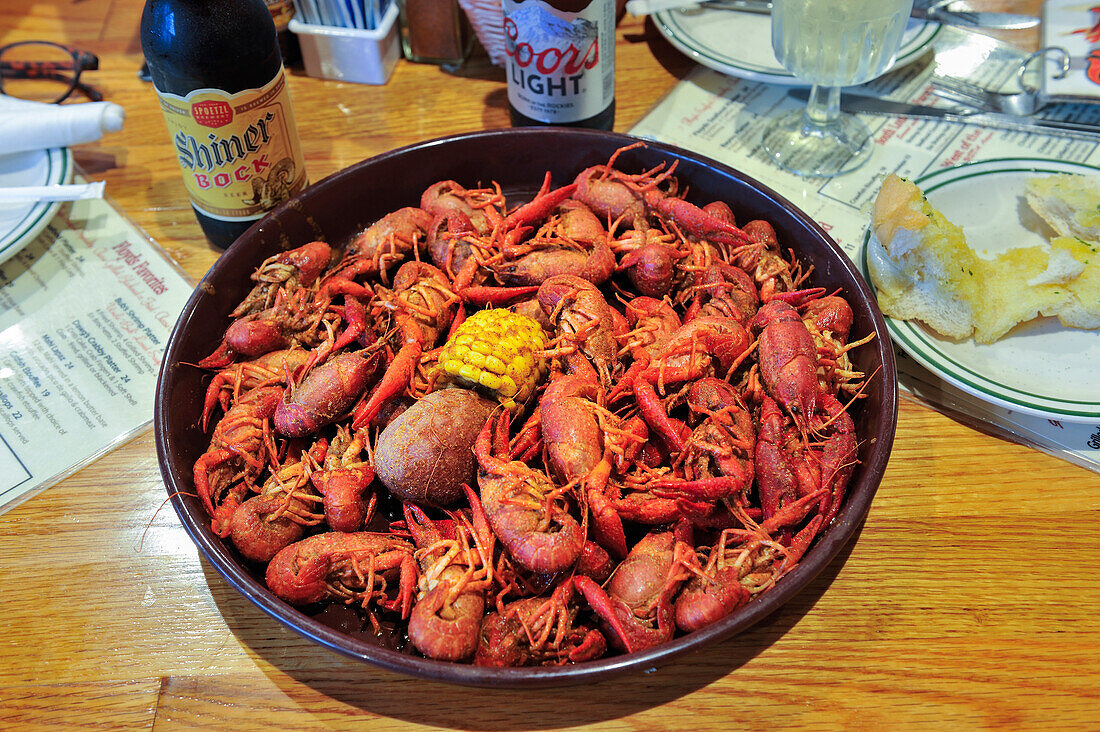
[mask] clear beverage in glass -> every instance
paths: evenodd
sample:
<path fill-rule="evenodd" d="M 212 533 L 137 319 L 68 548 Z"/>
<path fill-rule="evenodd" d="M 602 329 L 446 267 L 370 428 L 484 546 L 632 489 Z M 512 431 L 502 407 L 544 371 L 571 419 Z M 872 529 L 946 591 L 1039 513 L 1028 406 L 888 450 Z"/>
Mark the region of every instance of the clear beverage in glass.
<path fill-rule="evenodd" d="M 764 133 L 763 148 L 779 165 L 802 175 L 833 176 L 856 168 L 869 158 L 872 145 L 869 130 L 857 119 L 839 111 L 840 87 L 864 83 L 880 75 L 893 63 L 912 8 L 912 0 L 772 0 L 772 46 L 778 61 L 797 78 L 812 85 L 809 100 L 805 109 L 783 115 Z"/>

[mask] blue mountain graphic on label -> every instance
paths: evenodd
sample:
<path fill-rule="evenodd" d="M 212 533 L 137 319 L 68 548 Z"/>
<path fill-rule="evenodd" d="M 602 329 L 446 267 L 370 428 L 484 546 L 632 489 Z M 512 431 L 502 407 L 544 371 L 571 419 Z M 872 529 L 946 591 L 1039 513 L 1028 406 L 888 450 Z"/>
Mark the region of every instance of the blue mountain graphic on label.
<path fill-rule="evenodd" d="M 527 32 L 521 40 L 537 48 L 565 45 L 570 41 L 580 49 L 597 36 L 597 27 L 595 23 L 581 18 L 568 22 L 550 13 L 542 5 L 526 4 L 509 15 L 517 27 L 524 28 Z M 505 38 L 511 50 L 515 50 L 515 41 L 510 38 Z"/>

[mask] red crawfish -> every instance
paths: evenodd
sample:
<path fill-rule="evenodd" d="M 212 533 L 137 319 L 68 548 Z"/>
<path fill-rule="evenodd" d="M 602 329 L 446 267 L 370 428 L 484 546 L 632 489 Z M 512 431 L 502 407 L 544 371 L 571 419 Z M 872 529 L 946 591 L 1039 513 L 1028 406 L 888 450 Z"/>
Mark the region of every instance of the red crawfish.
<path fill-rule="evenodd" d="M 657 433 L 672 452 L 682 452 L 690 430 L 682 422 L 669 416 L 657 393 L 666 385 L 693 381 L 715 373 L 726 374 L 736 366 L 747 354 L 751 345 L 748 333 L 737 321 L 726 317 L 707 316 L 697 318 L 681 326 L 668 338 L 660 354 L 649 362 L 646 368 L 636 373 L 631 383 L 640 411 L 652 430 Z"/>
<path fill-rule="evenodd" d="M 817 378 L 817 350 L 810 332 L 795 309 L 780 299 L 765 304 L 750 322 L 751 329 L 759 333 L 757 350 L 760 375 L 766 392 L 791 415 L 802 432 L 808 432 L 810 419 L 817 409 L 819 389 Z"/>
<path fill-rule="evenodd" d="M 858 393 L 864 374 L 855 370 L 848 355 L 849 351 L 874 339 L 874 333 L 849 344 L 848 340 L 853 318 L 851 307 L 842 297 L 831 295 L 813 299 L 799 308 L 803 320 L 817 348 L 818 380 L 822 390 L 835 396 L 841 390 L 850 393 Z"/>
<path fill-rule="evenodd" d="M 480 467 L 478 475 L 482 504 L 493 531 L 517 564 L 530 571 L 542 573 L 560 572 L 574 566 L 581 553 L 585 541 L 584 530 L 568 509 L 569 489 L 557 485 L 546 473 L 535 469 L 522 462 L 507 460 L 509 414 L 504 410 L 495 421 L 490 417 L 479 435 L 474 448 Z"/>
<path fill-rule="evenodd" d="M 549 319 L 554 324 L 555 334 L 559 344 L 555 355 L 578 353 L 588 360 L 595 371 L 602 389 L 609 389 L 617 367 L 618 346 L 614 335 L 612 310 L 597 287 L 586 280 L 572 275 L 559 275 L 547 279 L 539 288 L 538 299 Z"/>
<path fill-rule="evenodd" d="M 444 272 L 451 281 L 455 292 L 460 296 L 482 289 L 487 291 L 497 289 L 484 285 L 489 273 L 480 268 L 480 263 L 489 257 L 489 240 L 492 233 L 504 220 L 505 198 L 499 187 L 468 189 L 453 180 L 443 180 L 429 186 L 421 196 L 421 208 L 434 216 L 428 235 L 428 249 L 432 262 Z"/>
<path fill-rule="evenodd" d="M 468 189 L 455 181 L 449 179 L 436 182 L 428 187 L 421 195 L 420 207 L 436 217 L 445 218 L 449 215 L 459 214 L 468 221 L 473 231 L 480 236 L 487 236 L 503 222 L 506 200 L 499 187 Z M 436 260 L 436 252 L 431 254 Z"/>
<path fill-rule="evenodd" d="M 660 298 L 670 294 L 680 272 L 677 266 L 678 262 L 688 256 L 688 252 L 682 247 L 682 237 L 675 233 L 654 229 L 629 229 L 612 240 L 612 249 L 619 257 L 616 271 L 624 272 L 636 291 L 643 296 Z"/>
<path fill-rule="evenodd" d="M 283 388 L 278 386 L 256 388 L 243 395 L 225 414 L 215 427 L 208 450 L 193 465 L 193 476 L 197 492 L 207 512 L 212 518 L 212 530 L 223 538 L 228 535 L 233 514 L 269 460 L 274 460 L 276 450 L 270 429 L 270 421 L 283 394 Z"/>
<path fill-rule="evenodd" d="M 796 429 L 771 398 L 764 397 L 760 413 L 760 427 L 756 450 L 756 478 L 765 520 L 777 513 L 785 506 L 810 494 L 824 492 L 819 510 L 826 525 L 834 517 L 842 502 L 846 487 L 857 461 L 857 447 L 853 420 L 844 407 L 832 395 L 821 393 L 820 410 L 811 421 L 812 437 Z"/>
<path fill-rule="evenodd" d="M 542 665 L 557 665 L 594 660 L 606 653 L 607 643 L 603 635 L 597 630 L 577 621 L 579 608 L 574 601 L 575 590 L 573 581 L 567 579 L 559 584 L 549 597 L 534 597 L 521 599 L 508 604 L 501 611 L 488 614 L 481 623 L 479 643 L 475 660 L 476 665 L 503 667 Z"/>
<path fill-rule="evenodd" d="M 230 537 L 236 547 L 245 557 L 258 562 L 267 562 L 281 549 L 302 538 L 307 527 L 319 525 L 325 517 L 313 511 L 322 499 L 310 484 L 309 463 L 323 460 L 328 449 L 328 441 L 323 438 L 315 443 L 308 452 L 299 459 L 290 459 L 275 469 L 260 488 L 259 494 L 246 499 L 233 514 L 230 526 Z"/>
<path fill-rule="evenodd" d="M 435 266 L 422 262 L 408 262 L 399 269 L 395 277 L 393 290 L 380 296 L 376 305 L 378 314 L 391 311 L 401 345 L 386 368 L 385 373 L 368 398 L 359 404 L 354 411 L 352 424 L 357 430 L 369 424 L 385 404 L 408 388 L 425 350 L 433 348 L 448 331 L 455 316 L 458 300 L 445 274 Z"/>
<path fill-rule="evenodd" d="M 774 584 L 787 552 L 783 546 L 758 527 L 754 531 L 739 529 L 727 529 L 722 531 L 714 545 L 703 549 L 700 570 L 694 574 L 681 591 L 674 604 L 676 626 L 686 632 L 691 632 L 716 622 L 748 602 L 758 592 Z"/>
<path fill-rule="evenodd" d="M 599 220 L 583 203 L 567 198 L 559 204 L 533 236 L 518 243 L 502 244 L 494 255 L 483 263 L 503 284 L 513 286 L 532 285 L 536 286 L 555 275 L 572 274 L 598 285 L 608 280 L 615 270 L 615 258 L 608 241 L 608 234 Z"/>
<path fill-rule="evenodd" d="M 649 366 L 652 359 L 660 354 L 671 337 L 682 325 L 681 319 L 669 300 L 638 296 L 627 302 L 624 309 L 628 327 L 627 331 L 616 337 L 621 346 L 619 356 L 629 355 L 632 361 L 622 377 L 608 395 L 608 403 L 615 404 L 623 396 L 631 391 L 634 377 Z"/>
<path fill-rule="evenodd" d="M 300 289 L 289 292 L 280 288 L 276 293 L 273 305 L 261 311 L 250 313 L 233 321 L 226 329 L 222 343 L 215 352 L 197 363 L 202 368 L 221 368 L 230 364 L 239 356 L 256 357 L 277 350 L 298 346 L 312 348 L 323 341 L 328 329 L 324 321 L 327 309 L 315 302 L 313 290 Z"/>
<path fill-rule="evenodd" d="M 628 550 L 621 520 L 612 507 L 606 491 L 609 476 L 616 467 L 624 467 L 636 454 L 649 435 L 640 419 L 641 434 L 634 423 L 627 422 L 600 405 L 600 388 L 595 382 L 575 375 L 557 375 L 547 386 L 539 402 L 540 429 L 549 467 L 556 478 L 564 484 L 578 486 L 589 513 L 592 534 L 597 543 L 620 559 Z"/>
<path fill-rule="evenodd" d="M 232 312 L 229 317 L 239 318 L 250 313 L 262 311 L 273 306 L 276 293 L 280 290 L 289 292 L 311 288 L 330 263 L 333 253 L 331 247 L 326 243 L 319 241 L 313 241 L 295 249 L 269 256 L 253 273 L 250 278 L 256 283 L 252 290 Z"/>
<path fill-rule="evenodd" d="M 206 391 L 202 419 L 202 427 L 204 431 L 208 428 L 209 420 L 216 405 L 220 405 L 225 412 L 244 393 L 259 386 L 280 385 L 293 378 L 306 364 L 310 357 L 310 353 L 304 349 L 294 348 L 270 352 L 255 359 L 235 363 L 220 370 L 213 378 Z"/>
<path fill-rule="evenodd" d="M 778 240 L 775 230 L 769 222 L 760 219 L 747 222 L 743 230 L 752 243 L 737 249 L 731 262 L 752 276 L 758 288 L 761 301 L 768 302 L 784 293 L 795 291 L 799 285 L 808 275 L 802 273 L 798 267 L 785 259 L 780 252 Z"/>
<path fill-rule="evenodd" d="M 405 523 L 417 546 L 415 555 L 420 568 L 417 600 L 410 617 L 408 630 L 410 641 L 423 655 L 440 660 L 459 661 L 469 659 L 475 653 L 488 590 L 493 584 L 492 563 L 494 539 L 477 497 L 467 486 L 466 491 L 471 507 L 470 515 L 450 511 L 448 523 L 432 521 L 417 505 L 405 503 L 404 507 Z"/>
<path fill-rule="evenodd" d="M 649 488 L 656 496 L 714 502 L 729 499 L 740 505 L 746 504 L 755 475 L 753 462 L 756 438 L 752 417 L 735 388 L 725 381 L 711 377 L 705 377 L 692 384 L 686 397 L 689 409 L 703 418 L 692 432 L 673 466 L 682 469 L 683 477 L 671 476 L 657 478 L 650 482 Z"/>
<path fill-rule="evenodd" d="M 427 233 L 433 221 L 433 215 L 417 207 L 405 207 L 387 214 L 356 236 L 349 245 L 342 260 L 326 276 L 321 288 L 323 291 L 331 280 L 343 279 L 350 280 L 363 276 L 376 276 L 385 284 L 389 282 L 389 270 L 411 257 L 423 254 Z"/>
<path fill-rule="evenodd" d="M 704 264 L 695 274 L 692 285 L 685 294 L 691 294 L 691 300 L 685 315 L 685 321 L 698 316 L 717 316 L 728 317 L 746 326 L 759 309 L 759 299 L 756 286 L 748 275 L 742 270 L 719 259 L 712 259 Z"/>
<path fill-rule="evenodd" d="M 637 542 L 609 580 L 606 591 L 588 577 L 576 577 L 574 582 L 608 630 L 611 643 L 628 653 L 638 652 L 671 640 L 675 630 L 672 601 L 682 586 L 692 575 L 692 568 L 698 565 L 693 549 L 670 532 L 648 533 Z"/>
<path fill-rule="evenodd" d="M 332 256 L 332 249 L 325 242 L 314 241 L 295 249 L 268 257 L 250 277 L 255 283 L 252 290 L 230 314 L 234 321 L 227 330 L 226 336 L 216 350 L 197 364 L 203 368 L 222 368 L 230 364 L 239 354 L 254 356 L 283 347 L 272 343 L 286 341 L 286 334 L 305 331 L 316 313 L 305 309 L 304 303 L 312 297 L 312 289 L 318 277 L 328 265 Z"/>
<path fill-rule="evenodd" d="M 370 490 L 375 474 L 370 461 L 362 460 L 366 436 L 362 431 L 353 432 L 347 425 L 339 426 L 326 455 L 321 469 L 312 472 L 310 480 L 323 497 L 324 519 L 334 531 L 352 532 L 360 530 L 371 521 L 377 502 L 377 494 Z"/>
<path fill-rule="evenodd" d="M 342 353 L 331 358 L 302 376 L 298 382 L 291 385 L 285 396 L 279 403 L 274 416 L 276 430 L 282 435 L 289 437 L 298 437 L 312 434 L 348 413 L 370 387 L 379 362 L 379 348 L 371 348 L 358 351 Z"/>
<path fill-rule="evenodd" d="M 651 215 L 671 221 L 694 237 L 725 246 L 736 247 L 751 243 L 747 235 L 732 223 L 679 197 L 672 192 L 660 189 L 660 185 L 672 179 L 676 164 L 666 167 L 662 164 L 640 174 L 627 174 L 614 168 L 614 163 L 621 153 L 645 145 L 641 141 L 615 151 L 606 165 L 593 166 L 582 171 L 574 181 L 577 187 L 574 197 L 587 205 L 598 215 L 611 221 L 622 220 L 626 225 L 643 230 L 649 228 L 648 219 Z"/>
<path fill-rule="evenodd" d="M 303 539 L 280 550 L 266 567 L 266 583 L 274 594 L 288 603 L 301 606 L 329 600 L 341 601 L 347 604 L 357 603 L 367 610 L 374 606 L 399 613 L 406 620 L 411 612 L 417 578 L 413 544 L 389 534 L 369 532 L 328 532 Z"/>
<path fill-rule="evenodd" d="M 504 287 L 495 284 L 488 264 L 499 258 L 489 235 L 479 234 L 466 216 L 459 211 L 447 213 L 445 218 L 437 223 L 430 246 L 433 261 L 450 279 L 453 292 L 465 303 L 473 305 L 487 305 L 502 306 L 519 298 L 528 297 L 536 290 L 538 286 L 524 285 Z"/>

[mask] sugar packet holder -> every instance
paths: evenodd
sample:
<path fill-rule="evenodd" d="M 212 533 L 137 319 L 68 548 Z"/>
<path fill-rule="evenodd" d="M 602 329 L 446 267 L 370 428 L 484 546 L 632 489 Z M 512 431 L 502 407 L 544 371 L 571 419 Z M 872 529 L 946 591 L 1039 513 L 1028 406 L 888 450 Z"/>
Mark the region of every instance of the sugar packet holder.
<path fill-rule="evenodd" d="M 397 4 L 390 2 L 377 26 L 372 29 L 348 28 L 304 23 L 295 18 L 290 19 L 288 29 L 298 37 L 306 74 L 312 77 L 358 83 L 381 85 L 388 81 L 401 55 Z"/>

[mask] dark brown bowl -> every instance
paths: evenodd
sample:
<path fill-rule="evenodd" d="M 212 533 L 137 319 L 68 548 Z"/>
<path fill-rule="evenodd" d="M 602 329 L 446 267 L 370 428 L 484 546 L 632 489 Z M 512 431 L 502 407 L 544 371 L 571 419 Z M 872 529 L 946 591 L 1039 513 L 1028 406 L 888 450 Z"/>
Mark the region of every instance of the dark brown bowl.
<path fill-rule="evenodd" d="M 231 310 L 250 289 L 249 275 L 268 255 L 318 239 L 340 246 L 385 213 L 406 205 L 418 205 L 420 193 L 433 182 L 452 178 L 470 187 L 495 181 L 518 200 L 538 189 L 547 170 L 557 186 L 569 181 L 583 168 L 606 161 L 613 152 L 637 139 L 615 133 L 559 128 L 529 128 L 477 132 L 417 144 L 364 160 L 317 183 L 264 218 L 223 254 L 189 299 L 170 337 L 159 378 L 155 410 L 155 431 L 161 470 L 170 499 L 191 538 L 223 577 L 253 603 L 287 627 L 341 654 L 414 677 L 478 686 L 546 686 L 582 683 L 626 672 L 639 673 L 743 631 L 773 612 L 808 584 L 847 543 L 866 514 L 887 464 L 898 416 L 895 362 L 883 318 L 858 270 L 826 233 L 808 216 L 764 185 L 730 168 L 689 151 L 657 143 L 623 153 L 616 167 L 634 173 L 663 162 L 678 161 L 677 176 L 690 187 L 690 199 L 700 204 L 715 200 L 728 202 L 740 222 L 762 217 L 772 223 L 783 246 L 793 247 L 804 265 L 813 265 L 811 284 L 842 292 L 854 309 L 853 339 L 874 331 L 878 337 L 852 354 L 856 368 L 874 376 L 853 414 L 859 438 L 859 461 L 851 480 L 847 499 L 833 524 L 824 532 L 799 565 L 779 583 L 718 623 L 647 651 L 564 667 L 501 669 L 434 661 L 388 648 L 339 608 L 308 614 L 277 599 L 264 585 L 263 568 L 242 558 L 232 545 L 210 532 L 209 519 L 194 492 L 191 467 L 209 443 L 198 424 L 208 375 L 190 365 L 211 352 L 220 341 Z"/>

